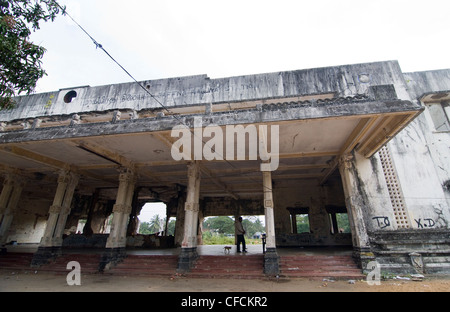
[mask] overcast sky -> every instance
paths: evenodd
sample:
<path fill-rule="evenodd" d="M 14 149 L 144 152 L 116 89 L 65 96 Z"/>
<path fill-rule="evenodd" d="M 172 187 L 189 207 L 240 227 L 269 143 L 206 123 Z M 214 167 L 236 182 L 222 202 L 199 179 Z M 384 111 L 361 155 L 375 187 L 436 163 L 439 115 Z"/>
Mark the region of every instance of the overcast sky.
<path fill-rule="evenodd" d="M 69 13 L 79 23 L 119 62 L 139 81 L 202 74 L 214 78 L 388 60 L 398 60 L 404 72 L 450 68 L 449 46 L 450 34 L 450 23 L 448 17 L 450 10 L 450 0 L 376 0 L 371 1 L 353 0 L 276 0 L 226 0 L 146 0 L 58 0 L 61 4 L 66 5 Z M 92 42 L 68 17 L 60 16 L 54 23 L 43 23 L 41 29 L 32 35 L 32 40 L 48 49 L 42 64 L 49 75 L 40 80 L 36 92 L 44 92 L 85 85 L 97 86 L 132 81 L 129 77 L 99 49 Z M 155 207 L 142 212 L 142 219 L 149 220 L 155 212 L 165 217 L 165 208 Z"/>
<path fill-rule="evenodd" d="M 317 0 L 311 1 L 267 0 L 163 0 L 159 1 L 127 0 L 58 0 L 62 4 L 66 5 L 70 14 L 118 61 L 139 81 L 200 74 L 214 78 L 388 60 L 398 60 L 404 72 L 450 68 L 448 44 L 450 37 L 449 0 L 379 0 L 373 1 L 351 0 Z M 37 92 L 55 91 L 61 88 L 89 85 L 94 86 L 132 81 L 129 77 L 100 50 L 92 42 L 68 17 L 58 17 L 55 22 L 42 24 L 41 30 L 32 35 L 32 40 L 48 49 L 42 64 L 49 74 L 39 82 Z"/>

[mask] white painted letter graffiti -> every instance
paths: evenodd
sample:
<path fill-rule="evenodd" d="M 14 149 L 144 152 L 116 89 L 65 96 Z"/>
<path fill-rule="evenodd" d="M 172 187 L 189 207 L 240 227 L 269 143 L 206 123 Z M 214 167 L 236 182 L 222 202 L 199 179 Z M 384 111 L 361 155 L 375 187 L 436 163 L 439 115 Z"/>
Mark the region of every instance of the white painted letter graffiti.
<path fill-rule="evenodd" d="M 371 272 L 369 272 L 366 278 L 366 280 L 369 286 L 377 285 L 381 285 L 380 278 L 381 277 L 380 266 L 378 262 L 376 261 L 372 261 L 367 264 L 367 270 L 371 270 Z"/>
<path fill-rule="evenodd" d="M 66 280 L 68 285 L 71 286 L 80 286 L 81 284 L 81 267 L 79 262 L 75 261 L 72 261 L 67 264 L 66 269 L 69 270 L 73 270 L 67 275 Z"/>
<path fill-rule="evenodd" d="M 172 158 L 177 161 L 184 160 L 225 160 L 257 160 L 259 151 L 259 157 L 263 163 L 261 166 L 261 171 L 274 171 L 278 169 L 279 163 L 279 125 L 261 125 L 257 127 L 254 125 L 226 125 L 224 136 L 223 129 L 217 125 L 211 124 L 203 128 L 201 117 L 195 117 L 193 132 L 187 125 L 179 125 L 174 127 L 171 132 L 171 137 L 178 139 L 172 144 L 171 151 Z"/>

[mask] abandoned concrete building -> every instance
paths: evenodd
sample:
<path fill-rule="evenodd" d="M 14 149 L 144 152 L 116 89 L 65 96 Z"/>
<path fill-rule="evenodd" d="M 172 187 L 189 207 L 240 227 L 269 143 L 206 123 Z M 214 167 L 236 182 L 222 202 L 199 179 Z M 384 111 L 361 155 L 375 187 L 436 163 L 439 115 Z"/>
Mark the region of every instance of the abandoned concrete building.
<path fill-rule="evenodd" d="M 32 259 L 32 266 L 42 265 L 61 254 L 61 250 L 72 245 L 88 250 L 94 248 L 103 250 L 98 266 L 102 269 L 110 263 L 115 264 L 126 257 L 130 237 L 134 237 L 139 212 L 145 203 L 159 201 L 167 204 L 167 217 L 176 217 L 176 229 L 173 237 L 159 237 L 160 245 L 179 249 L 175 270 L 188 273 L 198 258 L 197 250 L 201 242 L 201 221 L 208 216 L 264 215 L 266 230 L 266 248 L 261 265 L 261 272 L 274 275 L 280 272 L 279 252 L 284 248 L 347 246 L 362 272 L 370 261 L 377 261 L 384 272 L 450 273 L 450 69 L 403 74 L 397 60 L 370 63 L 213 79 L 202 75 L 94 87 L 84 86 L 16 98 L 16 108 L 0 111 L 0 241 L 5 255 L 11 241 L 20 244 L 40 244 Z M 183 157 L 172 157 L 183 128 L 190 129 L 192 145 L 177 150 Z M 299 233 L 295 220 L 300 216 L 308 216 L 310 230 Z M 350 229 L 349 233 L 341 233 L 336 215 L 348 216 Z M 225 133 L 222 137 L 223 145 L 212 134 L 211 125 Z M 88 220 L 81 235 L 74 232 L 80 219 Z M 105 220 L 111 220 L 111 231 L 104 234 Z M 244 129 L 244 137 L 239 137 L 237 129 Z M 260 153 L 254 154 L 251 149 L 256 146 Z M 172 129 L 181 129 L 175 137 Z M 267 159 L 270 149 L 273 159 Z"/>

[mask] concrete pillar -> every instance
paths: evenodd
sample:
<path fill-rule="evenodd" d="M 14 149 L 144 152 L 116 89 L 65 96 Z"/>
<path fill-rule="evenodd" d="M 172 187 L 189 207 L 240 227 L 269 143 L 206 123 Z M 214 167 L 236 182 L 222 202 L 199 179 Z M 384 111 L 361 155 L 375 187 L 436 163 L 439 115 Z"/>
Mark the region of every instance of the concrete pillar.
<path fill-rule="evenodd" d="M 264 273 L 270 275 L 277 275 L 279 272 L 279 258 L 276 249 L 274 207 L 272 184 L 271 171 L 262 171 L 263 179 L 264 205 L 265 214 L 266 232 L 266 252 L 264 256 Z"/>
<path fill-rule="evenodd" d="M 6 211 L 14 186 L 14 178 L 12 175 L 8 174 L 4 182 L 2 190 L 0 194 L 0 223 L 2 220 L 3 216 Z"/>
<path fill-rule="evenodd" d="M 184 237 L 183 239 L 181 251 L 179 258 L 178 269 L 179 272 L 188 272 L 192 266 L 197 256 L 197 233 L 198 223 L 199 205 L 200 183 L 201 180 L 199 164 L 197 162 L 193 162 L 188 165 L 188 180 L 187 195 L 185 205 Z"/>
<path fill-rule="evenodd" d="M 75 190 L 78 184 L 79 180 L 78 176 L 74 175 L 75 174 L 70 174 L 70 178 L 67 185 L 63 201 L 62 202 L 61 208 L 55 228 L 53 236 L 53 242 L 52 246 L 56 247 L 57 246 L 62 246 L 63 242 L 63 237 L 65 226 L 66 228 L 67 219 L 71 211 L 71 205 Z"/>
<path fill-rule="evenodd" d="M 360 185 L 355 165 L 354 157 L 350 153 L 342 156 L 339 162 L 339 169 L 341 176 L 344 191 L 345 199 L 352 235 L 352 241 L 354 250 L 353 255 L 355 259 L 359 264 L 362 269 L 366 269 L 367 263 L 373 260 L 374 256 L 370 248 L 370 243 L 364 218 L 363 210 L 365 209 L 366 204 L 359 191 Z"/>
<path fill-rule="evenodd" d="M 108 264 L 114 265 L 121 261 L 126 255 L 126 236 L 129 218 L 132 208 L 132 203 L 136 182 L 136 175 L 131 169 L 123 169 L 119 176 L 119 186 L 116 197 L 116 202 L 113 208 L 113 216 L 110 233 L 106 244 L 106 248 L 99 265 L 99 271 L 103 271 Z"/>
<path fill-rule="evenodd" d="M 38 250 L 34 255 L 32 262 L 32 266 L 39 266 L 46 263 L 51 259 L 57 257 L 61 252 L 63 232 L 66 224 L 67 218 L 70 212 L 73 196 L 78 182 L 78 178 L 75 174 L 64 170 L 60 172 L 58 179 L 58 183 L 53 202 L 49 210 L 49 215 L 43 237 L 42 238 Z"/>
<path fill-rule="evenodd" d="M 176 215 L 175 236 L 175 245 L 177 246 L 181 246 L 184 238 L 184 227 L 185 219 L 184 206 L 186 199 L 186 194 L 184 190 L 180 190 L 178 193 L 178 196 L 176 200 Z"/>
<path fill-rule="evenodd" d="M 14 214 L 20 200 L 24 184 L 20 177 L 10 174 L 12 175 L 8 175 L 4 183 L 4 186 L 0 195 L 0 247 L 2 252 L 6 252 L 5 244 L 7 243 L 8 233 L 11 224 L 13 220 Z"/>
<path fill-rule="evenodd" d="M 131 212 L 132 206 L 132 202 L 136 181 L 134 173 L 132 171 L 126 170 L 121 173 L 119 177 L 119 186 L 116 198 L 116 202 L 113 208 L 113 218 L 111 226 L 111 231 L 107 241 L 106 248 L 126 248 L 126 232 L 128 224 L 128 218 Z"/>
<path fill-rule="evenodd" d="M 55 243 L 55 232 L 58 225 L 59 216 L 62 211 L 64 205 L 68 205 L 70 210 L 70 205 L 73 198 L 73 191 L 68 190 L 68 187 L 71 183 L 72 179 L 76 179 L 76 183 L 78 180 L 74 175 L 67 171 L 63 171 L 59 173 L 58 181 L 58 185 L 55 194 L 54 198 L 53 203 L 49 210 L 49 215 L 44 233 L 44 234 L 41 240 L 40 247 L 53 247 Z M 62 223 L 62 219 L 60 223 Z"/>

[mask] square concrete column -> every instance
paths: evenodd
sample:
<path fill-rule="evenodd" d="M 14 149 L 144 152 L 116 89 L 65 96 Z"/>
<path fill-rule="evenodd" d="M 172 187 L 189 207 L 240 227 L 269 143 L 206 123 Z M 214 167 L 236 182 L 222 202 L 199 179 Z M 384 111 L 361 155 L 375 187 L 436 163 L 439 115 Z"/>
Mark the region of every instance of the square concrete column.
<path fill-rule="evenodd" d="M 263 179 L 264 205 L 265 216 L 266 230 L 266 252 L 264 256 L 264 273 L 270 275 L 277 275 L 279 272 L 279 258 L 276 249 L 275 231 L 274 212 L 274 206 L 272 186 L 272 180 L 270 171 L 262 171 Z"/>
<path fill-rule="evenodd" d="M 197 256 L 197 231 L 198 223 L 199 205 L 200 183 L 201 180 L 199 164 L 197 162 L 193 162 L 188 165 L 188 179 L 187 194 L 185 206 L 184 235 L 181 251 L 179 258 L 178 267 L 178 272 L 188 272 L 192 266 Z"/>
<path fill-rule="evenodd" d="M 9 201 L 13 190 L 14 188 L 14 176 L 10 174 L 8 174 L 4 182 L 2 190 L 0 194 L 0 222 L 1 222 L 8 206 Z"/>
<path fill-rule="evenodd" d="M 113 208 L 113 216 L 110 233 L 107 240 L 105 252 L 104 252 L 99 266 L 99 270 L 102 271 L 105 269 L 106 265 L 110 263 L 114 265 L 121 261 L 126 255 L 126 236 L 129 218 L 132 208 L 132 203 L 136 182 L 136 176 L 133 170 L 125 168 L 121 172 L 119 176 L 119 185 L 116 197 L 116 202 Z"/>
<path fill-rule="evenodd" d="M 129 170 L 123 170 L 119 176 L 119 186 L 116 198 L 116 202 L 113 208 L 113 217 L 110 234 L 107 241 L 106 248 L 126 248 L 126 232 L 128 223 L 128 219 L 132 208 L 132 201 L 135 187 L 136 179 L 134 172 Z"/>
<path fill-rule="evenodd" d="M 59 217 L 63 207 L 64 203 L 70 207 L 71 202 L 73 198 L 73 192 L 67 192 L 68 187 L 72 180 L 75 176 L 67 171 L 63 171 L 59 173 L 58 181 L 58 185 L 55 194 L 54 198 L 53 203 L 49 210 L 49 215 L 43 237 L 42 236 L 40 247 L 53 247 L 54 245 L 55 231 L 58 224 Z"/>
<path fill-rule="evenodd" d="M 5 181 L 4 186 L 0 195 L 0 243 L 1 253 L 6 252 L 5 244 L 7 243 L 8 233 L 11 224 L 13 220 L 14 214 L 19 203 L 24 185 L 24 183 L 21 178 L 15 175 L 11 174 L 7 176 Z"/>
<path fill-rule="evenodd" d="M 64 170 L 60 172 L 58 179 L 58 184 L 54 198 L 53 203 L 49 209 L 49 215 L 44 233 L 38 250 L 34 255 L 32 262 L 32 266 L 39 266 L 48 262 L 48 260 L 56 257 L 61 253 L 62 241 L 62 237 L 71 205 L 75 189 L 78 183 L 78 176 L 68 171 Z"/>
<path fill-rule="evenodd" d="M 65 226 L 66 228 L 67 219 L 71 211 L 71 205 L 75 191 L 79 181 L 79 177 L 74 174 L 70 174 L 70 177 L 66 189 L 62 203 L 61 208 L 55 228 L 53 236 L 53 241 L 52 246 L 57 247 L 62 246 L 63 242 L 63 237 Z"/>
<path fill-rule="evenodd" d="M 360 193 L 360 187 L 354 156 L 350 154 L 347 154 L 342 156 L 339 162 L 339 169 L 341 176 L 344 192 L 346 205 L 352 234 L 353 252 L 353 256 L 362 269 L 366 269 L 367 263 L 375 259 L 371 251 L 369 238 L 364 218 L 363 210 L 366 208 L 366 204 Z"/>

